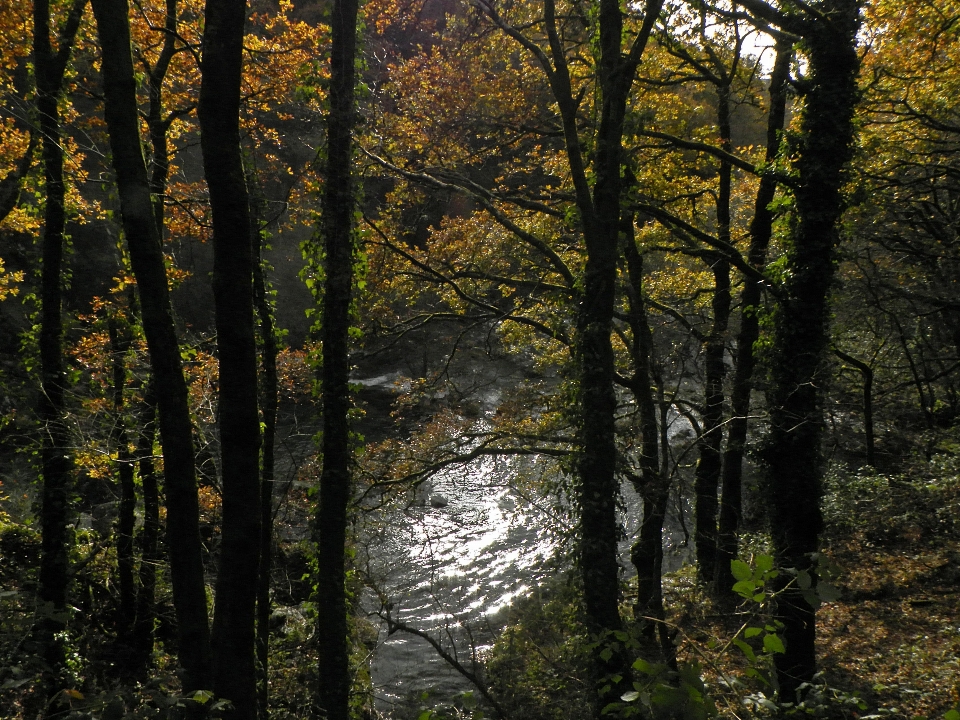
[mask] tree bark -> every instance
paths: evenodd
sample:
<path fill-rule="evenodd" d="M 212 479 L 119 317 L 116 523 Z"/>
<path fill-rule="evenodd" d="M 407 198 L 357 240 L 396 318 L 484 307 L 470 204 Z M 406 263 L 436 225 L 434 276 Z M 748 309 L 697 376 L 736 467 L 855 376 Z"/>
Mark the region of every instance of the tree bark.
<path fill-rule="evenodd" d="M 829 322 L 828 295 L 834 275 L 835 248 L 839 240 L 838 222 L 843 208 L 844 167 L 851 157 L 854 133 L 853 116 L 857 95 L 858 56 L 856 50 L 856 35 L 860 24 L 858 0 L 821 0 L 796 23 L 809 63 L 809 75 L 803 82 L 805 103 L 800 127 L 797 163 L 798 182 L 795 191 L 797 223 L 786 257 L 787 270 L 781 303 L 776 316 L 768 398 L 771 426 L 763 454 L 767 467 L 774 551 L 781 567 L 810 572 L 815 581 L 814 555 L 818 550 L 822 518 L 820 510 L 821 483 L 822 393 L 827 379 L 824 364 Z M 816 613 L 786 572 L 777 580 L 779 618 L 784 624 L 785 652 L 774 657 L 782 701 L 794 702 L 800 684 L 811 681 L 816 671 Z"/>
<path fill-rule="evenodd" d="M 33 10 L 34 29 L 33 44 L 36 85 L 36 109 L 42 142 L 45 194 L 40 297 L 40 324 L 39 343 L 41 390 L 38 412 L 41 424 L 41 471 L 43 480 L 40 516 L 42 541 L 38 592 L 41 603 L 37 637 L 50 673 L 45 679 L 44 695 L 55 690 L 55 678 L 64 668 L 64 650 L 59 637 L 66 627 L 69 568 L 68 552 L 72 539 L 68 528 L 73 465 L 69 452 L 69 435 L 65 420 L 65 377 L 63 363 L 62 282 L 65 220 L 65 190 L 60 116 L 58 106 L 65 70 L 85 6 L 85 0 L 75 0 L 58 38 L 58 50 L 54 51 L 51 40 L 49 0 L 35 0 Z"/>
<path fill-rule="evenodd" d="M 213 279 L 219 365 L 219 399 L 218 410 L 221 452 L 223 513 L 220 567 L 218 571 L 212 641 L 214 656 L 214 690 L 217 696 L 232 701 L 231 718 L 257 718 L 257 676 L 255 664 L 256 593 L 261 531 L 260 508 L 258 384 L 253 301 L 253 257 L 249 203 L 241 152 L 239 123 L 245 3 L 238 0 L 208 0 L 206 4 L 199 114 L 203 160 L 213 219 L 214 270 Z"/>
<path fill-rule="evenodd" d="M 762 287 L 756 278 L 744 275 L 740 300 L 740 328 L 737 336 L 735 369 L 731 393 L 731 414 L 723 462 L 714 591 L 718 599 L 730 599 L 735 581 L 729 564 L 738 555 L 738 536 L 742 511 L 742 466 L 748 428 L 748 420 L 755 362 L 754 345 L 759 337 L 760 304 L 762 299 Z M 767 123 L 766 163 L 772 163 L 778 156 L 786 112 L 786 89 L 793 49 L 789 41 L 780 38 L 777 45 L 777 53 L 770 80 L 770 106 Z M 766 263 L 766 254 L 772 235 L 774 214 L 770 207 L 777 189 L 777 179 L 769 172 L 761 178 L 755 202 L 754 216 L 750 228 L 750 245 L 748 251 L 748 261 L 752 267 L 762 271 Z"/>
<path fill-rule="evenodd" d="M 155 602 L 157 573 L 157 566 L 160 560 L 158 544 L 160 535 L 159 492 L 153 455 L 156 430 L 156 394 L 152 379 L 147 385 L 144 395 L 144 407 L 141 417 L 140 437 L 137 444 L 138 466 L 143 504 L 143 524 L 139 540 L 140 562 L 138 571 L 136 621 L 134 629 L 134 644 L 136 649 L 138 670 L 146 670 L 150 666 L 154 644 L 154 624 L 156 616 Z"/>
<path fill-rule="evenodd" d="M 262 381 L 261 388 L 261 404 L 263 420 L 263 443 L 261 463 L 261 494 L 260 498 L 261 526 L 260 558 L 257 594 L 257 657 L 259 673 L 258 701 L 261 718 L 266 719 L 268 712 L 268 682 L 270 595 L 273 541 L 273 498 L 275 474 L 275 456 L 276 426 L 278 407 L 278 387 L 277 360 L 278 346 L 272 307 L 268 297 L 264 263 L 262 256 L 262 241 L 258 213 L 254 213 L 254 292 L 260 332 Z"/>
<path fill-rule="evenodd" d="M 129 338 L 125 320 L 117 317 L 115 313 L 108 320 L 113 386 L 113 441 L 117 449 L 117 471 L 119 490 L 118 518 L 116 536 L 116 545 L 119 593 L 118 622 L 118 637 L 123 644 L 131 646 L 136 613 L 136 600 L 134 542 L 136 498 L 133 460 L 131 456 L 125 419 L 125 389 L 127 378 L 125 357 L 129 349 Z M 122 670 L 127 673 L 129 667 Z"/>
<path fill-rule="evenodd" d="M 607 703 L 619 695 L 609 676 L 629 676 L 629 659 L 622 646 L 610 645 L 611 635 L 621 629 L 618 548 L 619 526 L 615 513 L 619 491 L 615 419 L 616 406 L 614 357 L 611 341 L 620 240 L 622 139 L 626 104 L 642 54 L 662 4 L 661 0 L 648 0 L 644 7 L 644 21 L 627 55 L 623 53 L 623 14 L 617 0 L 600 0 L 598 11 L 600 115 L 595 140 L 595 182 L 591 194 L 583 159 L 577 121 L 577 103 L 572 94 L 566 56 L 557 28 L 554 0 L 544 0 L 544 13 L 553 63 L 541 60 L 560 110 L 568 161 L 573 178 L 586 252 L 574 347 L 579 380 L 577 414 L 578 432 L 577 493 L 580 527 L 579 563 L 584 595 L 585 611 L 590 631 L 601 639 L 596 660 L 597 681 L 609 690 L 599 693 L 594 706 L 598 719 Z M 603 653 L 610 648 L 615 651 L 605 659 Z"/>
<path fill-rule="evenodd" d="M 834 347 L 834 353 L 842 360 L 854 366 L 863 376 L 862 405 L 864 421 L 865 443 L 866 465 L 875 467 L 875 450 L 872 389 L 874 378 L 874 371 L 868 364 Z"/>
<path fill-rule="evenodd" d="M 94 0 L 94 6 L 102 54 L 102 71 L 104 78 L 105 113 L 121 205 L 122 222 L 139 293 L 143 325 L 151 360 L 154 386 L 163 390 L 157 393 L 160 435 L 163 450 L 167 516 L 167 540 L 179 639 L 179 658 L 184 670 L 183 691 L 211 690 L 209 631 L 199 529 L 199 515 L 192 430 L 187 393 L 169 295 L 163 253 L 153 211 L 145 163 L 142 155 L 126 0 Z"/>
<path fill-rule="evenodd" d="M 695 541 L 698 577 L 701 583 L 710 583 L 714 580 L 717 545 L 717 528 L 718 496 L 722 467 L 724 382 L 726 367 L 724 360 L 726 337 L 731 305 L 729 261 L 721 257 L 710 255 L 709 262 L 714 278 L 714 289 L 712 301 L 713 320 L 710 332 L 704 344 L 705 368 L 704 401 L 702 417 L 702 434 L 699 440 L 699 458 L 695 473 L 696 515 Z M 728 161 L 720 160 L 719 185 L 716 206 L 717 238 L 722 242 L 730 244 L 730 212 L 732 167 Z M 727 153 L 731 152 L 730 85 L 728 80 L 717 85 L 718 103 L 718 123 L 720 148 Z"/>
<path fill-rule="evenodd" d="M 633 215 L 625 214 L 621 230 L 627 274 L 628 319 L 631 329 L 631 353 L 634 369 L 629 385 L 639 411 L 641 439 L 640 474 L 629 476 L 634 488 L 643 501 L 643 518 L 637 539 L 631 548 L 631 560 L 638 573 L 638 593 L 633 612 L 636 619 L 654 618 L 662 619 L 662 595 L 660 569 L 662 565 L 662 526 L 665 515 L 669 488 L 667 479 L 660 472 L 660 447 L 654 386 L 656 379 L 653 338 L 643 297 L 643 258 L 636 245 Z M 650 630 L 649 636 L 653 637 L 653 625 L 646 623 Z"/>
<path fill-rule="evenodd" d="M 165 197 L 169 167 L 169 156 L 167 132 L 175 114 L 163 117 L 163 84 L 171 61 L 177 51 L 176 43 L 178 19 L 177 0 L 165 0 L 164 39 L 160 53 L 148 76 L 149 102 L 147 117 L 152 149 L 152 171 L 150 175 L 150 186 L 153 197 L 155 218 L 159 236 L 162 241 L 164 231 Z"/>
<path fill-rule="evenodd" d="M 331 17 L 332 38 L 330 104 L 327 120 L 327 175 L 323 202 L 322 229 L 325 253 L 325 278 L 322 337 L 323 467 L 320 482 L 320 497 L 316 527 L 317 549 L 317 601 L 323 612 L 318 614 L 317 632 L 320 645 L 318 697 L 319 711 L 331 720 L 346 720 L 349 716 L 349 696 L 350 686 L 345 554 L 348 503 L 351 491 L 351 447 L 348 421 L 349 399 L 348 336 L 354 261 L 353 218 L 356 199 L 352 174 L 353 132 L 355 121 L 355 69 L 358 4 L 356 0 L 334 0 Z"/>

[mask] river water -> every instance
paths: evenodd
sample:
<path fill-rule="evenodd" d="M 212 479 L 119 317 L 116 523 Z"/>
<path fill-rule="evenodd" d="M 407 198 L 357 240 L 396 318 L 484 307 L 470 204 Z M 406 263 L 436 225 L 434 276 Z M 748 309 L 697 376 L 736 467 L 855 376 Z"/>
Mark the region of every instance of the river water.
<path fill-rule="evenodd" d="M 457 695 L 473 687 L 423 639 L 402 630 L 389 634 L 382 615 L 431 635 L 468 670 L 492 642 L 500 623 L 500 611 L 563 567 L 560 538 L 569 527 L 548 498 L 531 497 L 517 479 L 539 470 L 537 457 L 484 457 L 462 466 L 447 467 L 429 483 L 378 519 L 370 518 L 360 530 L 366 573 L 375 589 L 364 597 L 364 605 L 372 621 L 380 624 L 379 642 L 371 661 L 378 711 L 400 718 L 416 717 L 419 707 L 451 706 Z M 626 536 L 620 551 L 625 576 L 632 574 L 627 552 L 640 523 L 639 499 L 629 486 L 623 488 L 623 511 Z M 680 567 L 689 554 L 677 509 L 665 532 L 665 571 Z M 493 412 L 497 399 L 495 391 L 484 398 L 483 413 Z"/>

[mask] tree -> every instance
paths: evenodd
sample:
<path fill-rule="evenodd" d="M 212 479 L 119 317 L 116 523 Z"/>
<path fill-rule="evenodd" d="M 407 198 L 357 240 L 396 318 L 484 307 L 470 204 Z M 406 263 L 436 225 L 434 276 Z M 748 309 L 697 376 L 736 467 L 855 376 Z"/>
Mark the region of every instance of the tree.
<path fill-rule="evenodd" d="M 576 323 L 574 352 L 578 375 L 577 401 L 578 453 L 576 464 L 580 539 L 579 558 L 586 612 L 591 631 L 603 637 L 620 630 L 616 500 L 618 494 L 615 416 L 616 407 L 614 354 L 611 339 L 620 241 L 622 147 L 626 107 L 637 69 L 662 5 L 661 0 L 649 0 L 644 4 L 642 24 L 624 53 L 624 16 L 617 1 L 600 0 L 596 31 L 599 44 L 599 57 L 596 70 L 600 100 L 599 121 L 594 138 L 593 183 L 591 188 L 581 147 L 582 139 L 578 125 L 578 100 L 572 88 L 567 53 L 562 43 L 554 0 L 544 0 L 542 17 L 536 19 L 549 49 L 542 48 L 501 17 L 492 2 L 481 5 L 494 23 L 533 55 L 548 80 L 559 111 L 569 172 L 572 176 L 586 259 Z M 597 658 L 601 677 L 628 671 L 623 652 L 618 650 L 609 659 Z M 608 698 L 602 693 L 596 706 L 598 718 Z"/>
<path fill-rule="evenodd" d="M 330 90 L 327 120 L 327 160 L 321 224 L 324 252 L 324 274 L 322 344 L 323 461 L 315 535 L 317 543 L 317 600 L 319 609 L 317 627 L 320 648 L 317 715 L 336 720 L 348 720 L 351 681 L 349 666 L 349 634 L 345 560 L 348 505 L 351 497 L 351 441 L 348 417 L 349 405 L 349 329 L 355 255 L 353 218 L 356 201 L 353 177 L 353 133 L 356 122 L 355 94 L 355 75 L 358 4 L 355 0 L 335 0 L 331 12 L 332 43 L 330 61 Z"/>
<path fill-rule="evenodd" d="M 738 535 L 742 513 L 742 473 L 756 360 L 754 346 L 759 337 L 762 284 L 756 275 L 745 274 L 740 295 L 740 324 L 736 344 L 736 364 L 730 396 L 730 419 L 723 459 L 721 494 L 718 522 L 714 591 L 720 597 L 729 596 L 735 580 L 729 567 L 738 554 Z M 793 51 L 790 41 L 780 36 L 769 84 L 770 107 L 768 112 L 765 162 L 770 166 L 779 156 L 786 112 L 786 88 Z M 779 183 L 772 172 L 761 177 L 756 197 L 753 219 L 750 226 L 750 243 L 746 259 L 758 272 L 764 268 L 773 230 L 774 213 L 771 207 Z"/>
<path fill-rule="evenodd" d="M 204 168 L 213 219 L 214 265 L 213 289 L 215 302 L 220 391 L 218 407 L 221 455 L 223 510 L 221 557 L 218 571 L 212 641 L 214 657 L 214 692 L 233 703 L 232 718 L 257 718 L 257 675 L 255 665 L 255 613 L 261 526 L 260 508 L 258 384 L 253 301 L 253 254 L 250 212 L 240 144 L 240 112 L 245 3 L 226 0 L 210 0 L 206 3 L 199 113 Z"/>
<path fill-rule="evenodd" d="M 815 579 L 819 536 L 822 526 L 820 507 L 822 416 L 822 388 L 826 381 L 824 363 L 828 340 L 828 295 L 832 284 L 843 199 L 844 170 L 852 154 L 859 60 L 855 41 L 860 24 L 859 5 L 855 0 L 823 0 L 798 9 L 779 10 L 759 0 L 745 0 L 742 5 L 761 19 L 801 38 L 801 47 L 809 63 L 808 73 L 799 84 L 804 104 L 795 144 L 797 181 L 794 190 L 797 218 L 786 254 L 787 273 L 775 320 L 775 336 L 770 359 L 771 381 L 767 396 L 771 426 L 763 454 L 767 467 L 774 549 L 780 566 Z M 779 577 L 778 613 L 783 624 L 786 652 L 775 657 L 782 700 L 792 702 L 801 684 L 811 681 L 816 671 L 816 613 L 801 590 L 801 582 L 784 573 Z"/>
<path fill-rule="evenodd" d="M 122 220 L 141 305 L 143 327 L 149 349 L 155 387 L 164 389 L 156 394 L 163 456 L 167 513 L 166 540 L 169 553 L 180 644 L 180 661 L 185 670 L 184 691 L 209 690 L 212 685 L 209 631 L 201 554 L 194 449 L 187 391 L 169 297 L 165 264 L 141 144 L 126 0 L 99 0 L 94 4 L 101 44 L 106 117 L 121 203 Z M 153 470 L 141 464 L 149 484 Z"/>
<path fill-rule="evenodd" d="M 41 470 L 43 481 L 40 517 L 42 541 L 38 594 L 42 603 L 38 630 L 42 653 L 53 677 L 48 677 L 48 694 L 65 663 L 63 646 L 57 637 L 66 628 L 70 538 L 68 529 L 72 480 L 72 463 L 69 452 L 69 434 L 64 420 L 66 380 L 63 361 L 62 291 L 66 212 L 59 104 L 66 69 L 86 4 L 85 0 L 74 0 L 58 34 L 56 51 L 51 40 L 51 16 L 49 0 L 35 0 L 33 8 L 33 44 L 36 85 L 36 112 L 42 146 L 45 192 L 40 301 L 40 330 L 39 341 L 41 392 L 38 412 L 41 423 Z"/>

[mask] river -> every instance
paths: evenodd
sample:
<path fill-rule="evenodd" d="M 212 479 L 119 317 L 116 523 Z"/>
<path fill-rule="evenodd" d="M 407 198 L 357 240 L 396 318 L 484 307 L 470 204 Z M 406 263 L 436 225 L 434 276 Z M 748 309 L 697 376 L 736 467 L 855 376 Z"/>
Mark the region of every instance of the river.
<path fill-rule="evenodd" d="M 380 624 L 379 641 L 371 662 L 378 711 L 401 718 L 416 717 L 419 707 L 451 706 L 459 694 L 472 688 L 425 640 L 400 630 L 390 634 L 380 616 L 387 601 L 392 619 L 430 634 L 468 669 L 491 643 L 501 622 L 500 611 L 548 577 L 564 568 L 560 538 L 567 529 L 561 516 L 551 510 L 554 500 L 532 496 L 516 480 L 538 470 L 538 458 L 484 456 L 464 466 L 448 467 L 432 478 L 431 482 L 378 518 L 370 517 L 359 529 L 366 571 L 377 591 L 366 594 L 363 604 L 372 621 Z M 632 575 L 627 552 L 640 520 L 639 499 L 628 484 L 623 487 L 623 516 L 626 533 L 620 550 L 624 576 Z M 665 571 L 679 568 L 689 554 L 676 509 L 665 532 Z M 500 394 L 495 390 L 484 395 L 479 426 L 484 423 L 483 416 L 494 412 Z M 385 380 L 385 376 L 360 382 L 368 386 Z M 673 436 L 684 433 L 681 421 L 672 431 Z"/>

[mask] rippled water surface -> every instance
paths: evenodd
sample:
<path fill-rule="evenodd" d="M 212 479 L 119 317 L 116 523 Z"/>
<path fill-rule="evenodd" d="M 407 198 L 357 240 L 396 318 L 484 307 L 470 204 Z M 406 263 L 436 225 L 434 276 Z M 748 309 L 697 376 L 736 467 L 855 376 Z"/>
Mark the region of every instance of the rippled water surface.
<path fill-rule="evenodd" d="M 390 633 L 380 616 L 388 612 L 391 619 L 428 634 L 469 671 L 474 669 L 472 660 L 493 642 L 502 609 L 559 570 L 557 531 L 563 532 L 564 521 L 551 511 L 551 501 L 530 496 L 517 479 L 540 471 L 537 458 L 484 456 L 465 465 L 446 467 L 404 503 L 367 520 L 359 533 L 369 579 L 374 587 L 363 599 L 372 621 L 380 623 L 379 643 L 371 662 L 378 709 L 399 718 L 416 717 L 419 706 L 449 706 L 459 694 L 473 687 L 423 639 L 401 630 Z M 627 554 L 640 520 L 640 501 L 629 486 L 623 487 L 625 538 L 621 546 L 621 559 L 626 577 L 632 574 Z M 681 540 L 684 536 L 675 510 L 665 532 L 664 570 L 677 569 L 688 553 Z M 481 417 L 494 413 L 504 382 L 493 382 L 482 402 Z M 394 374 L 357 381 L 365 386 L 384 386 L 394 381 Z M 670 431 L 671 439 L 686 432 L 682 418 Z"/>

